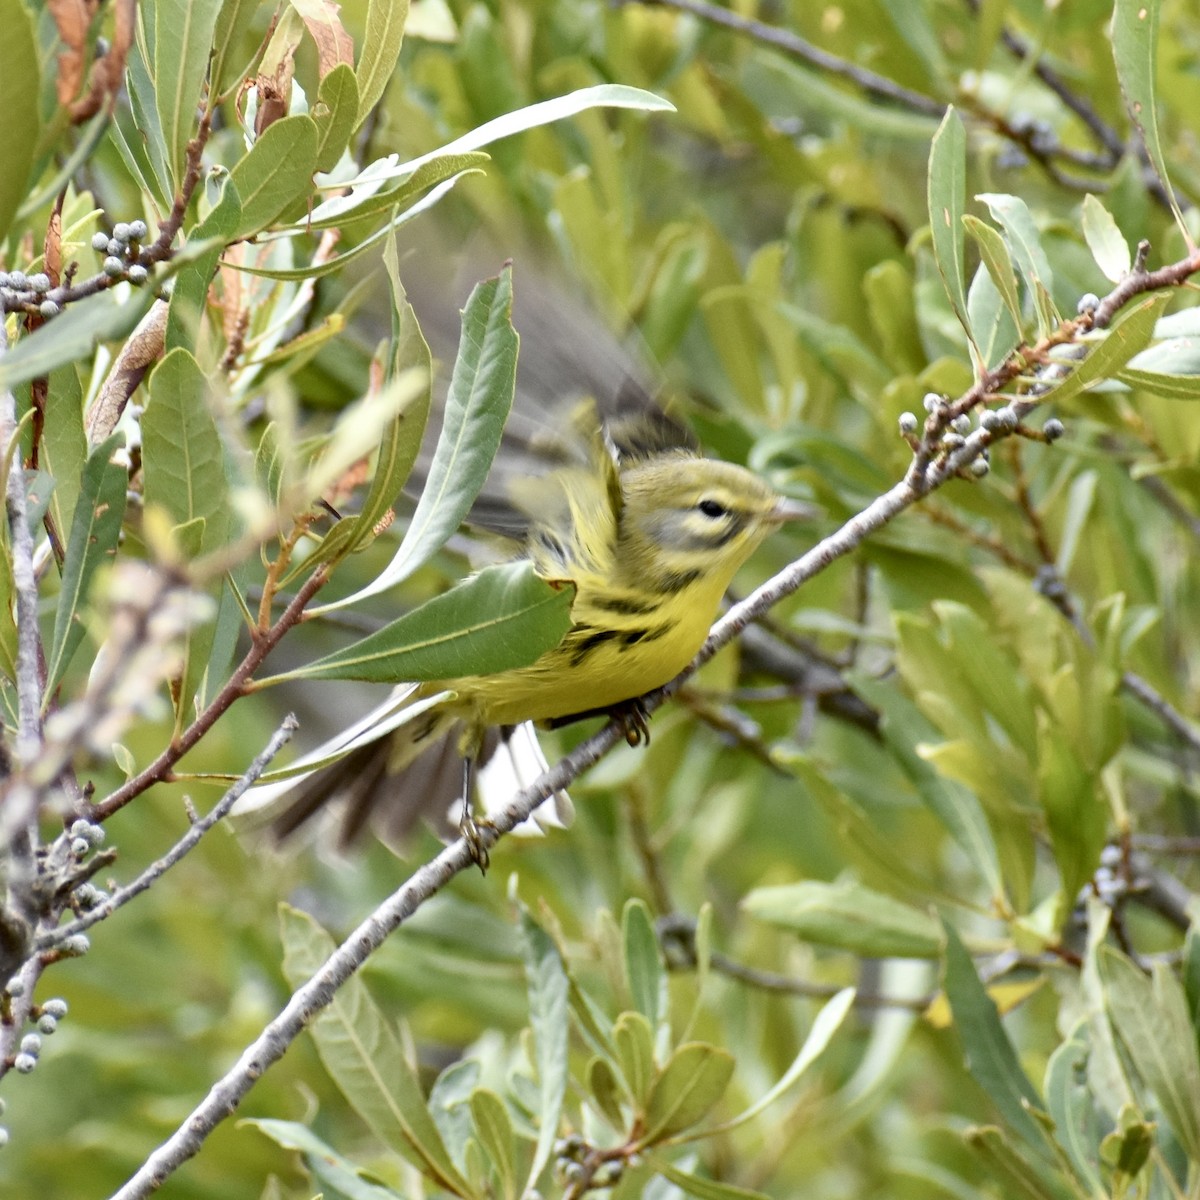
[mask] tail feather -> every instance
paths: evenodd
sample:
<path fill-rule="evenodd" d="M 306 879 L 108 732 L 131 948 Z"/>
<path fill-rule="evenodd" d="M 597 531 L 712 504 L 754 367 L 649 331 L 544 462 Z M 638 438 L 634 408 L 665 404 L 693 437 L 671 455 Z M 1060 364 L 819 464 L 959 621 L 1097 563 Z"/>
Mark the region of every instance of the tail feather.
<path fill-rule="evenodd" d="M 354 843 L 369 826 L 384 843 L 400 854 L 422 818 L 447 841 L 458 833 L 464 777 L 462 739 L 463 722 L 436 699 L 418 698 L 412 686 L 394 691 L 388 700 L 347 730 L 296 762 L 286 778 L 251 789 L 234 810 L 254 828 L 268 828 L 279 841 L 293 834 L 324 812 L 337 822 L 336 842 L 341 850 Z M 481 816 L 498 810 L 547 767 L 531 725 L 486 730 L 476 761 Z M 547 800 L 517 831 L 524 834 L 540 833 L 546 827 L 567 825 L 571 816 L 570 800 L 563 792 Z"/>

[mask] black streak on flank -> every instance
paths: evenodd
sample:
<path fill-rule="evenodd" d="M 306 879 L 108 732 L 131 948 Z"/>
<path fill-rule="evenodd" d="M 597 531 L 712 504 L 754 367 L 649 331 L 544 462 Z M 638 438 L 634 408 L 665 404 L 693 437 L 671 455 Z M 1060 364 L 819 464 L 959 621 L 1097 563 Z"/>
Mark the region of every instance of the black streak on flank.
<path fill-rule="evenodd" d="M 571 666 L 577 667 L 598 647 L 606 642 L 619 636 L 619 631 L 611 629 L 602 629 L 588 635 L 572 648 L 571 655 Z"/>
<path fill-rule="evenodd" d="M 658 606 L 657 599 L 643 600 L 618 596 L 603 596 L 597 598 L 592 602 L 594 607 L 603 611 L 624 615 L 644 615 L 654 612 Z"/>
<path fill-rule="evenodd" d="M 621 634 L 621 650 L 623 651 L 636 644 L 657 640 L 667 634 L 671 627 L 666 623 L 650 628 L 635 629 Z"/>

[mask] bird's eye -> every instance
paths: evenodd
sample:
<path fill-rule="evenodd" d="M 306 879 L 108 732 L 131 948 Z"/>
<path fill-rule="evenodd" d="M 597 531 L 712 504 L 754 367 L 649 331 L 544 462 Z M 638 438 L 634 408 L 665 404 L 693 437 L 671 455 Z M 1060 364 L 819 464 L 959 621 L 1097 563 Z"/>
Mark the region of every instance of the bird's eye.
<path fill-rule="evenodd" d="M 700 501 L 697 507 L 705 516 L 713 519 L 717 519 L 727 515 L 728 509 L 718 501 L 710 498 L 707 498 Z"/>

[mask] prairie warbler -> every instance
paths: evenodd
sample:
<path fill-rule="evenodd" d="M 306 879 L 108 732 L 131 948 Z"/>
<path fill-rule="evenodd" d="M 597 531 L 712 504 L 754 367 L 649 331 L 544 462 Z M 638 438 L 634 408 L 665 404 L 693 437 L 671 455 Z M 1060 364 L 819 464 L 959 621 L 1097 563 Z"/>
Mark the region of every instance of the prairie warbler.
<path fill-rule="evenodd" d="M 573 582 L 572 625 L 560 643 L 528 666 L 495 674 L 401 686 L 383 705 L 311 757 L 314 761 L 344 749 L 339 761 L 293 781 L 268 786 L 250 806 L 275 812 L 274 829 L 283 836 L 333 799 L 345 802 L 342 843 L 349 841 L 371 816 L 378 834 L 391 844 L 402 840 L 418 815 L 430 817 L 447 834 L 449 804 L 464 791 L 464 760 L 502 777 L 509 790 L 529 782 L 546 765 L 529 726 L 621 706 L 668 682 L 690 662 L 705 639 L 735 573 L 775 526 L 808 510 L 783 498 L 747 469 L 662 444 L 663 431 L 646 419 L 600 428 L 595 413 L 579 459 L 518 485 L 512 500 L 529 520 L 524 550 L 543 579 Z M 641 726 L 634 708 L 631 729 L 633 741 Z M 545 804 L 537 815 L 553 822 Z"/>

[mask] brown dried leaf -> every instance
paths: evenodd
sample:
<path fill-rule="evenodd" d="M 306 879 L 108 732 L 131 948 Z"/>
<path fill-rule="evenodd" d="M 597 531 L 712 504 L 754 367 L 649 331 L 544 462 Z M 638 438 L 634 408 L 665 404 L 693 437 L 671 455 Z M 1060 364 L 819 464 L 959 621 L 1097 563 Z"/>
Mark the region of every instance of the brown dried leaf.
<path fill-rule="evenodd" d="M 67 105 L 78 95 L 84 80 L 88 46 L 88 34 L 99 0 L 48 0 L 48 8 L 54 21 L 59 37 L 65 49 L 58 54 L 58 74 L 56 80 L 56 92 L 60 104 Z"/>
<path fill-rule="evenodd" d="M 317 47 L 319 60 L 319 75 L 322 79 L 335 67 L 343 62 L 354 67 L 354 47 L 352 39 L 339 19 L 340 5 L 331 0 L 292 0 L 294 8 L 298 11 Z"/>

